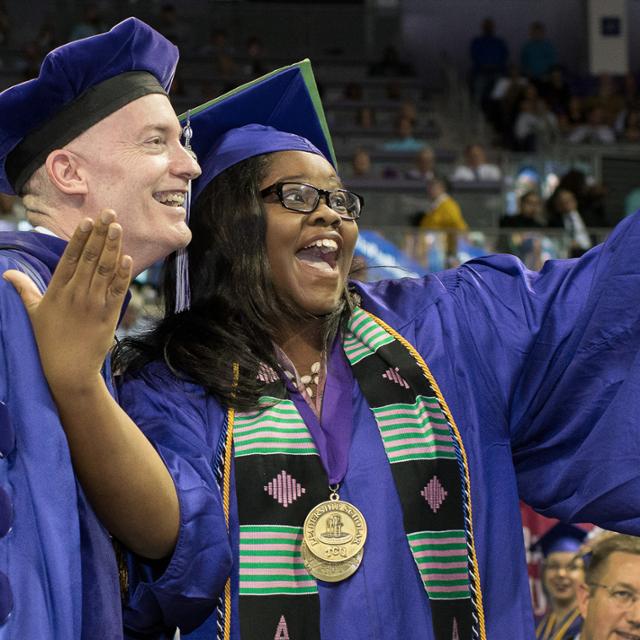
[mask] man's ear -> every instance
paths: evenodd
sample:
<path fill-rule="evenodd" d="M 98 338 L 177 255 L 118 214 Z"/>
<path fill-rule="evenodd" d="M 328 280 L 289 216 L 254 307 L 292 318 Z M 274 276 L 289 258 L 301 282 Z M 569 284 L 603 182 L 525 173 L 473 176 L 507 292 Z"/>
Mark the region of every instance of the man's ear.
<path fill-rule="evenodd" d="M 58 190 L 67 195 L 85 195 L 88 191 L 86 176 L 82 162 L 78 155 L 67 149 L 57 149 L 50 152 L 45 162 L 46 169 L 51 182 Z"/>
<path fill-rule="evenodd" d="M 590 587 L 583 582 L 578 585 L 576 595 L 577 605 L 581 615 L 585 619 L 587 615 L 588 605 L 590 597 Z"/>

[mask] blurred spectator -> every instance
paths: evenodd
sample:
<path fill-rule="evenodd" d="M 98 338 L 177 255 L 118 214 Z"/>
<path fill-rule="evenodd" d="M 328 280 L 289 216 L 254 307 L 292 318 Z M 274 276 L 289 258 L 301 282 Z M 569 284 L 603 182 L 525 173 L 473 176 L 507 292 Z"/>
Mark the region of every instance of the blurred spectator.
<path fill-rule="evenodd" d="M 608 225 L 604 203 L 605 189 L 603 186 L 587 176 L 582 170 L 574 168 L 562 176 L 556 188 L 569 190 L 575 195 L 578 205 L 578 209 L 581 213 L 583 220 L 588 227 L 604 227 Z"/>
<path fill-rule="evenodd" d="M 398 77 L 413 76 L 415 72 L 412 65 L 400 59 L 397 49 L 393 46 L 389 45 L 384 50 L 381 59 L 370 66 L 369 74 L 373 76 Z"/>
<path fill-rule="evenodd" d="M 138 324 L 142 315 L 143 303 L 142 295 L 137 285 L 130 286 L 130 298 L 122 317 L 116 332 L 117 339 L 122 339 L 133 334 L 137 333 Z"/>
<path fill-rule="evenodd" d="M 96 4 L 90 3 L 85 7 L 82 19 L 73 26 L 69 36 L 69 40 L 75 40 L 95 35 L 104 31 L 106 27 L 102 19 L 98 8 Z"/>
<path fill-rule="evenodd" d="M 385 87 L 385 94 L 387 99 L 393 101 L 401 99 L 402 95 L 402 87 L 399 81 L 395 80 L 390 80 Z"/>
<path fill-rule="evenodd" d="M 414 135 L 414 124 L 411 118 L 403 117 L 399 117 L 397 121 L 396 130 L 397 137 L 384 143 L 383 148 L 388 151 L 416 151 L 423 148 L 425 144 L 424 141 L 417 139 Z"/>
<path fill-rule="evenodd" d="M 596 107 L 601 109 L 604 123 L 612 127 L 618 114 L 625 108 L 625 101 L 617 86 L 615 79 L 608 73 L 601 73 L 598 77 L 598 87 L 595 95 L 586 99 L 586 108 L 589 111 Z"/>
<path fill-rule="evenodd" d="M 456 167 L 451 177 L 451 181 L 498 181 L 503 177 L 498 166 L 494 164 L 487 163 L 484 148 L 479 144 L 471 144 L 466 147 L 464 154 L 464 163 Z"/>
<path fill-rule="evenodd" d="M 365 149 L 359 148 L 354 153 L 351 160 L 352 174 L 353 177 L 372 177 L 371 166 L 371 161 L 369 153 Z"/>
<path fill-rule="evenodd" d="M 585 119 L 582 99 L 578 96 L 572 95 L 569 100 L 566 114 L 559 114 L 558 117 L 559 126 L 562 133 L 568 136 L 572 133 L 574 129 L 585 124 Z"/>
<path fill-rule="evenodd" d="M 500 228 L 541 228 L 547 226 L 544 220 L 543 201 L 540 195 L 534 191 L 528 191 L 521 195 L 518 201 L 518 211 L 516 215 L 506 216 L 501 217 L 499 224 Z"/>
<path fill-rule="evenodd" d="M 154 22 L 157 30 L 174 44 L 182 49 L 191 44 L 187 34 L 187 28 L 180 18 L 175 5 L 168 3 L 161 6 L 159 15 Z"/>
<path fill-rule="evenodd" d="M 9 17 L 4 0 L 0 0 L 0 46 L 7 46 L 11 32 L 11 26 Z"/>
<path fill-rule="evenodd" d="M 116 333 L 118 339 L 148 331 L 162 316 L 162 310 L 158 298 L 156 289 L 150 284 L 142 284 L 134 280 L 130 289 L 131 297 Z"/>
<path fill-rule="evenodd" d="M 405 175 L 407 179 L 416 180 L 421 180 L 427 182 L 431 180 L 435 177 L 435 151 L 429 146 L 425 146 L 415 155 L 415 166 L 407 171 Z"/>
<path fill-rule="evenodd" d="M 59 44 L 53 22 L 51 18 L 47 16 L 42 23 L 36 37 L 35 41 L 40 51 L 44 53 L 52 50 Z"/>
<path fill-rule="evenodd" d="M 486 104 L 485 113 L 497 132 L 502 136 L 505 146 L 513 146 L 512 131 L 519 103 L 525 90 L 529 84 L 528 79 L 521 75 L 517 66 L 511 65 L 508 71 L 508 75 L 502 76 L 497 80 Z"/>
<path fill-rule="evenodd" d="M 558 115 L 567 114 L 569 110 L 569 104 L 571 97 L 571 90 L 565 76 L 564 69 L 559 65 L 554 65 L 550 70 L 547 80 L 540 84 L 540 95 L 547 103 L 552 112 Z"/>
<path fill-rule="evenodd" d="M 627 120 L 630 113 L 634 111 L 640 111 L 640 98 L 626 102 L 625 106 L 618 114 L 613 125 L 614 132 L 618 138 L 623 138 L 623 134 L 627 126 Z"/>
<path fill-rule="evenodd" d="M 429 207 L 422 217 L 419 224 L 420 228 L 434 230 L 449 230 L 466 231 L 468 226 L 464 219 L 459 205 L 449 193 L 450 188 L 447 180 L 442 177 L 434 177 L 427 185 L 427 192 L 430 202 Z M 457 233 L 448 233 L 447 238 L 447 256 L 455 256 L 457 252 Z"/>
<path fill-rule="evenodd" d="M 228 43 L 226 30 L 218 28 L 210 30 L 208 42 L 203 45 L 199 51 L 200 55 L 205 56 L 211 59 L 214 73 L 230 85 L 234 82 L 238 68 L 235 59 L 235 52 L 232 46 Z"/>
<path fill-rule="evenodd" d="M 37 77 L 39 73 L 40 65 L 42 61 L 42 53 L 35 41 L 28 42 L 22 47 L 20 60 L 18 64 L 18 69 L 25 80 L 31 79 Z"/>
<path fill-rule="evenodd" d="M 376 124 L 376 120 L 375 113 L 374 109 L 368 106 L 362 106 L 357 110 L 356 115 L 356 120 L 355 124 L 360 128 L 369 130 L 374 128 Z"/>
<path fill-rule="evenodd" d="M 527 78 L 522 75 L 517 65 L 509 65 L 507 73 L 498 78 L 493 86 L 490 97 L 491 101 L 500 101 L 506 98 L 511 91 L 516 95 L 527 86 L 528 82 Z"/>
<path fill-rule="evenodd" d="M 625 75 L 623 79 L 623 97 L 628 104 L 633 102 L 639 98 L 638 89 L 638 85 L 636 75 L 632 71 L 628 71 Z"/>
<path fill-rule="evenodd" d="M 557 523 L 534 544 L 534 549 L 541 549 L 544 559 L 542 580 L 545 593 L 548 599 L 548 611 L 538 623 L 536 630 L 536 640 L 568 640 L 578 633 L 582 625 L 582 620 L 577 605 L 577 591 L 584 578 L 584 570 L 582 558 L 577 555 L 583 541 L 587 535 L 587 531 L 573 525 Z"/>
<path fill-rule="evenodd" d="M 530 152 L 535 152 L 543 145 L 549 143 L 555 139 L 559 131 L 558 121 L 555 114 L 551 112 L 545 100 L 538 98 L 536 88 L 532 84 L 530 89 L 520 102 L 519 109 L 515 120 L 513 134 L 515 142 L 514 146 L 515 150 Z"/>
<path fill-rule="evenodd" d="M 471 71 L 471 89 L 473 98 L 479 103 L 485 103 L 497 79 L 506 73 L 509 54 L 507 45 L 503 39 L 495 35 L 495 24 L 492 18 L 486 17 L 482 23 L 481 34 L 473 38 L 470 45 Z"/>
<path fill-rule="evenodd" d="M 622 141 L 635 143 L 640 142 L 640 109 L 636 109 L 627 111 L 622 133 L 620 137 Z"/>
<path fill-rule="evenodd" d="M 520 57 L 520 63 L 523 73 L 531 79 L 535 81 L 543 81 L 556 63 L 557 58 L 555 48 L 551 41 L 545 37 L 545 26 L 540 21 L 535 21 L 530 25 L 529 36 L 529 40 L 522 46 Z"/>
<path fill-rule="evenodd" d="M 344 87 L 343 92 L 343 97 L 347 100 L 360 102 L 363 97 L 363 88 L 361 84 L 354 81 L 352 81 L 347 83 Z"/>
<path fill-rule="evenodd" d="M 609 144 L 615 142 L 615 135 L 612 127 L 607 124 L 603 108 L 599 106 L 594 106 L 589 109 L 585 123 L 575 127 L 568 137 L 568 141 L 575 144 Z"/>
<path fill-rule="evenodd" d="M 415 124 L 417 120 L 418 113 L 416 105 L 414 101 L 410 99 L 405 99 L 402 103 L 399 110 L 398 115 L 403 118 L 408 118 Z"/>
<path fill-rule="evenodd" d="M 569 240 L 569 257 L 578 257 L 591 247 L 592 243 L 588 233 L 587 228 L 578 210 L 578 204 L 575 195 L 567 189 L 560 188 L 555 191 L 551 198 L 551 215 L 548 223 L 548 227 L 564 228 Z"/>
<path fill-rule="evenodd" d="M 244 73 L 250 80 L 265 74 L 267 71 L 264 61 L 264 49 L 262 41 L 259 37 L 254 35 L 248 38 L 246 44 L 246 55 L 248 60 L 244 67 Z"/>
<path fill-rule="evenodd" d="M 578 590 L 578 605 L 584 620 L 583 628 L 579 636 L 580 640 L 602 640 L 612 638 L 630 640 L 640 638 L 640 538 L 619 534 L 608 536 L 601 540 L 596 540 L 587 561 L 585 580 Z"/>
<path fill-rule="evenodd" d="M 235 54 L 234 48 L 228 43 L 228 33 L 225 29 L 216 27 L 210 30 L 208 41 L 199 48 L 199 53 L 204 56 L 209 56 L 215 59 L 217 56 L 226 55 L 233 57 Z"/>
<path fill-rule="evenodd" d="M 174 76 L 169 92 L 172 97 L 182 97 L 186 95 L 186 87 L 185 83 L 183 79 L 183 75 L 182 68 L 178 67 Z"/>

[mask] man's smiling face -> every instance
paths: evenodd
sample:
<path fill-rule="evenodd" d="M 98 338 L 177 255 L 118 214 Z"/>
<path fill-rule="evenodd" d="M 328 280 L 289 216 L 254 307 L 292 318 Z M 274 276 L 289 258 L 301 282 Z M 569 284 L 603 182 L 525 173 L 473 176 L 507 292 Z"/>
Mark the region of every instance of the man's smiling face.
<path fill-rule="evenodd" d="M 582 585 L 578 592 L 578 603 L 585 622 L 580 636 L 581 640 L 640 640 L 640 555 L 615 550 L 607 559 L 593 581 L 592 586 Z"/>

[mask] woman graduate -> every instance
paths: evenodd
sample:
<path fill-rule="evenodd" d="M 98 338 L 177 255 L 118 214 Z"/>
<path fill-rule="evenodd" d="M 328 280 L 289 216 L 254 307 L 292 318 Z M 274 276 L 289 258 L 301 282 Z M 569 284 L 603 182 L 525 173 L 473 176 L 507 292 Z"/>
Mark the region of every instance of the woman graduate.
<path fill-rule="evenodd" d="M 535 638 L 518 504 L 519 496 L 546 515 L 640 534 L 640 394 L 639 218 L 627 218 L 605 243 L 578 260 L 549 262 L 540 273 L 528 272 L 514 256 L 483 257 L 450 271 L 417 279 L 351 284 L 347 281 L 363 199 L 344 188 L 336 173 L 334 153 L 307 65 L 289 67 L 191 112 L 192 143 L 204 171 L 193 187 L 192 244 L 189 251 L 190 305 L 176 312 L 169 294 L 167 315 L 154 331 L 119 355 L 128 368 L 119 400 L 173 470 L 178 459 L 200 471 L 201 482 L 191 484 L 174 475 L 181 502 L 205 501 L 210 516 L 181 534 L 177 544 L 192 544 L 193 591 L 205 591 L 203 581 L 222 585 L 215 613 L 189 637 L 252 639 L 409 638 L 413 640 Z M 129 576 L 138 603 L 144 602 L 145 574 Z"/>
<path fill-rule="evenodd" d="M 512 256 L 485 257 L 439 275 L 372 284 L 346 283 L 363 199 L 345 189 L 337 175 L 331 144 L 306 65 L 286 69 L 192 112 L 193 145 L 204 172 L 194 185 L 189 264 L 191 307 L 179 313 L 171 312 L 149 337 L 137 345 L 121 399 L 131 416 L 158 446 L 209 459 L 218 477 L 234 563 L 214 621 L 232 638 L 530 638 L 534 635 L 518 506 L 518 495 L 546 515 L 640 533 L 640 429 L 634 410 L 639 401 L 640 279 L 634 264 L 640 238 L 637 218 L 624 222 L 606 243 L 580 260 L 552 262 L 539 273 L 529 272 Z"/>

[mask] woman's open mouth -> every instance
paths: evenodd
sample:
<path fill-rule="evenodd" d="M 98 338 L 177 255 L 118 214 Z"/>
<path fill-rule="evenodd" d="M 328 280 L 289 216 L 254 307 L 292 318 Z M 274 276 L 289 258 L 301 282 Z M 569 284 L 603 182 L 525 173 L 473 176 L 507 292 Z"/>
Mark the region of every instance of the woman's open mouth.
<path fill-rule="evenodd" d="M 323 238 L 314 241 L 296 252 L 295 257 L 306 265 L 324 272 L 334 272 L 337 266 L 339 251 L 338 243 L 335 240 L 327 238 Z"/>

